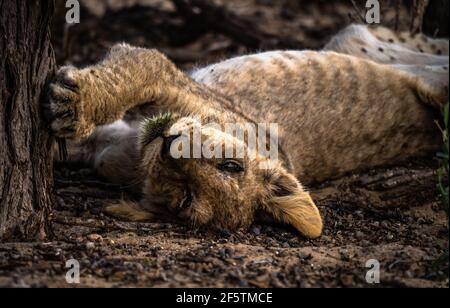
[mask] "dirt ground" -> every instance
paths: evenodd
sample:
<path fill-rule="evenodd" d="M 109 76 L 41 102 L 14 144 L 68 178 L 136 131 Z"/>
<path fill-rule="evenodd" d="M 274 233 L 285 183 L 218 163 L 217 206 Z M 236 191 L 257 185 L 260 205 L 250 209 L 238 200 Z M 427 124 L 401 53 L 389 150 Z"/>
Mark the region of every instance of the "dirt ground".
<path fill-rule="evenodd" d="M 0 287 L 74 287 L 65 281 L 65 262 L 72 258 L 80 261 L 81 275 L 81 287 L 448 287 L 448 217 L 442 209 L 436 188 L 438 163 L 434 157 L 414 159 L 403 164 L 355 174 L 309 188 L 322 214 L 325 225 L 323 236 L 316 240 L 307 240 L 289 227 L 256 224 L 248 230 L 235 233 L 195 230 L 173 223 L 137 223 L 121 222 L 104 215 L 101 210 L 105 204 L 130 197 L 123 189 L 103 182 L 91 169 L 64 162 L 55 163 L 55 206 L 53 216 L 54 239 L 45 243 L 0 243 Z M 349 1 L 314 1 L 234 0 L 226 2 L 227 13 L 218 16 L 204 8 L 178 12 L 170 1 L 159 0 L 95 1 L 85 0 L 80 24 L 69 28 L 63 26 L 64 14 L 59 7 L 54 26 L 54 47 L 59 64 L 68 63 L 82 65 L 98 61 L 113 43 L 123 41 L 133 44 L 163 49 L 179 66 L 187 69 L 233 55 L 274 48 L 320 48 L 330 36 L 357 17 Z M 366 261 L 376 259 L 380 262 L 381 282 L 378 286 L 366 283 Z M 384 24 L 393 25 L 394 14 L 386 10 Z M 403 24 L 408 23 L 406 11 Z"/>

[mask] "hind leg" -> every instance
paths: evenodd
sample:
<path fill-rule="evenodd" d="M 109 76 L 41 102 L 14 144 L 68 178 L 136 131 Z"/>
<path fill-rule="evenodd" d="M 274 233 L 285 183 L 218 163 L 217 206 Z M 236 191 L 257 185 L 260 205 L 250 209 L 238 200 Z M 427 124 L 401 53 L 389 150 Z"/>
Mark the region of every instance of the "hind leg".
<path fill-rule="evenodd" d="M 108 182 L 121 185 L 128 187 L 133 191 L 140 192 L 140 187 L 136 180 L 138 177 L 139 153 L 136 140 L 138 133 L 137 127 L 120 120 L 108 125 L 97 127 L 88 139 L 81 142 L 70 141 L 69 146 L 69 160 L 75 162 L 90 166 L 95 169 L 96 173 Z"/>
<path fill-rule="evenodd" d="M 324 49 L 334 51 L 372 60 L 379 63 L 386 64 L 420 65 L 427 66 L 448 66 L 448 53 L 449 45 L 448 41 L 442 40 L 434 40 L 419 34 L 412 39 L 406 33 L 398 34 L 386 28 L 381 27 L 373 28 L 361 25 L 351 25 L 331 39 Z M 438 50 L 433 54 L 432 49 Z M 435 54 L 439 51 L 440 54 Z"/>
<path fill-rule="evenodd" d="M 142 182 L 139 171 L 139 153 L 136 140 L 138 133 L 137 126 L 126 122 L 121 119 L 109 125 L 101 126 L 96 128 L 89 138 L 82 142 L 71 142 L 69 149 L 69 158 L 71 161 L 80 162 L 94 168 L 97 174 L 107 182 L 121 185 L 130 192 L 139 195 L 142 191 Z M 158 215 L 158 211 L 142 202 L 139 203 L 123 200 L 116 203 L 106 205 L 103 210 L 107 214 L 121 220 L 137 222 L 151 221 L 155 221 Z"/>
<path fill-rule="evenodd" d="M 441 56 L 449 55 L 449 41 L 445 39 L 437 39 L 431 38 L 423 34 L 413 34 L 409 32 L 395 32 L 387 28 L 383 27 L 369 27 L 368 29 L 377 39 L 381 41 L 399 45 L 416 52 L 430 54 L 434 55 Z"/>

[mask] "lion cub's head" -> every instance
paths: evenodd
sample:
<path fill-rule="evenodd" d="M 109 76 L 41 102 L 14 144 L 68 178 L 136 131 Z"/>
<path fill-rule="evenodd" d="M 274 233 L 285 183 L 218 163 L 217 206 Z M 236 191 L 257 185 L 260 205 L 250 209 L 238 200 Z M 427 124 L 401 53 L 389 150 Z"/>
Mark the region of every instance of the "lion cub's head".
<path fill-rule="evenodd" d="M 272 217 L 276 221 L 292 225 L 304 235 L 311 238 L 319 237 L 322 230 L 322 221 L 318 210 L 309 195 L 295 177 L 284 169 L 279 162 L 274 162 L 250 148 L 248 133 L 243 139 L 223 131 L 223 126 L 201 124 L 199 120 L 187 117 L 175 119 L 173 115 L 162 115 L 143 122 L 140 142 L 145 181 L 144 188 L 145 201 L 150 204 L 149 209 L 163 209 L 193 225 L 206 225 L 221 229 L 233 230 L 251 225 L 257 213 Z"/>

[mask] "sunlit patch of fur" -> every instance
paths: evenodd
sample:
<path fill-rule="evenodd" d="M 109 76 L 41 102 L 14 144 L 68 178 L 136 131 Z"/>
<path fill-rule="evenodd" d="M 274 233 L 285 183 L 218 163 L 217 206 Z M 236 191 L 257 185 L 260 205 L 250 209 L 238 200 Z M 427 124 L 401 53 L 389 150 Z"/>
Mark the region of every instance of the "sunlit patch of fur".
<path fill-rule="evenodd" d="M 122 200 L 117 203 L 105 206 L 104 211 L 108 214 L 114 217 L 124 220 L 136 222 L 140 222 L 151 221 L 155 219 L 154 215 L 149 212 L 144 210 L 138 203 L 127 201 Z"/>

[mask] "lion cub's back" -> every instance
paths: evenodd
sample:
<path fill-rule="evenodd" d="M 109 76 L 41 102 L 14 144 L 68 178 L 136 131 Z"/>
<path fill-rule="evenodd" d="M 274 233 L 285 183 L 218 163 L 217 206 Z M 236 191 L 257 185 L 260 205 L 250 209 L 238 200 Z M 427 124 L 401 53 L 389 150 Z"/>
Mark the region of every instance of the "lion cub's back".
<path fill-rule="evenodd" d="M 229 96 L 234 97 L 237 111 L 249 116 L 261 123 L 278 123 L 285 149 L 290 155 L 298 176 L 306 182 L 318 181 L 351 171 L 402 160 L 413 155 L 424 154 L 435 148 L 435 138 L 429 138 L 429 134 L 435 130 L 432 115 L 429 108 L 420 102 L 417 78 L 388 66 L 352 56 L 332 52 L 296 51 L 278 51 L 236 58 L 195 71 L 192 75 L 194 79 L 211 87 Z"/>
<path fill-rule="evenodd" d="M 237 109 L 249 114 L 256 119 L 260 119 L 260 115 L 264 115 L 264 121 L 268 120 L 266 112 L 270 110 L 276 111 L 282 107 L 292 108 L 291 104 L 293 100 L 298 101 L 299 96 L 307 84 L 307 79 L 313 80 L 314 76 L 302 70 L 319 53 L 311 51 L 272 51 L 262 53 L 237 57 L 196 70 L 190 76 L 198 82 L 206 85 L 231 98 L 235 98 L 234 102 Z M 291 91 L 294 86 L 294 92 Z"/>

